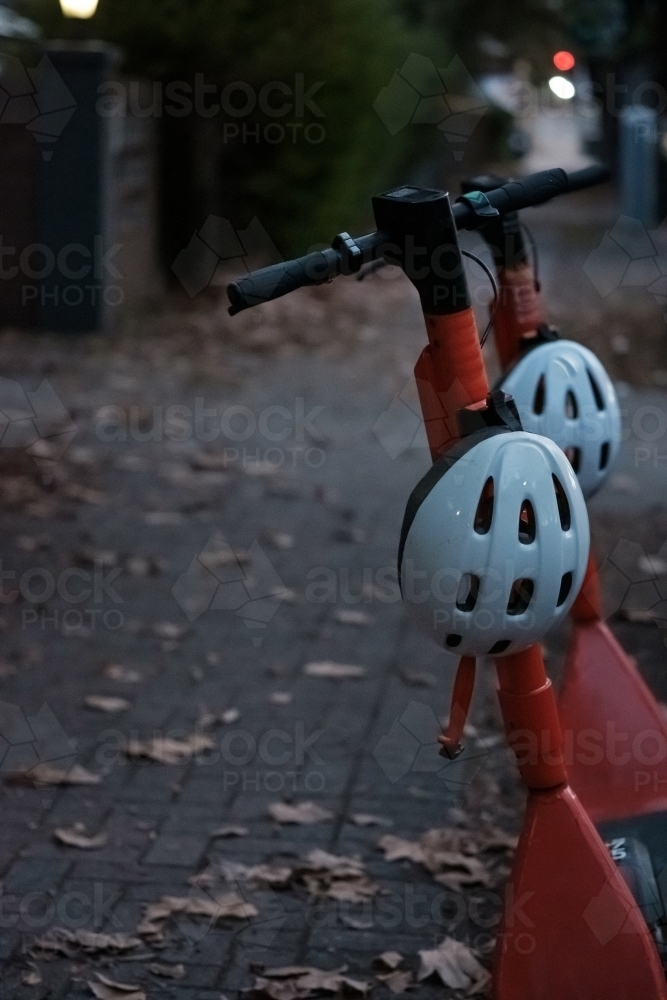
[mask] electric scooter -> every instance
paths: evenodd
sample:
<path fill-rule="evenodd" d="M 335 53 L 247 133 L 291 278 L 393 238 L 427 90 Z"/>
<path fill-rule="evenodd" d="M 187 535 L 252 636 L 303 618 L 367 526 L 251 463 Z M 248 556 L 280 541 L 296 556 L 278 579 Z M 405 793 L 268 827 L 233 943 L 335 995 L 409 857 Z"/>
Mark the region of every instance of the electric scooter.
<path fill-rule="evenodd" d="M 566 658 L 559 704 L 560 725 L 573 736 L 571 745 L 579 745 L 578 734 L 595 731 L 606 735 L 616 722 L 634 748 L 621 759 L 608 751 L 592 761 L 589 755 L 575 753 L 567 765 L 571 784 L 605 841 L 632 890 L 653 934 L 667 970 L 667 774 L 667 720 L 639 673 L 635 661 L 627 655 L 604 622 L 597 567 L 591 551 L 584 587 L 572 608 L 573 634 Z M 498 356 L 506 372 L 529 352 L 536 351 L 559 335 L 545 323 L 535 266 L 537 247 L 530 254 L 517 211 L 495 218 L 482 232 L 494 256 L 498 285 L 498 303 L 493 322 Z M 472 178 L 462 185 L 463 192 L 491 191 L 504 182 L 503 178 L 485 175 Z M 657 762 L 638 771 L 636 753 L 651 754 L 657 745 Z M 588 176 L 605 180 L 603 170 L 593 167 Z"/>
<path fill-rule="evenodd" d="M 524 823 L 511 875 L 494 961 L 493 990 L 494 1000 L 638 1000 L 667 1000 L 667 987 L 653 940 L 627 885 L 567 780 L 562 736 L 554 693 L 546 674 L 539 642 L 517 652 L 491 648 L 498 680 L 498 694 L 507 735 L 528 793 Z M 479 229 L 496 216 L 541 203 L 576 186 L 564 171 L 551 169 L 485 193 L 472 192 L 451 205 L 447 193 L 405 186 L 373 198 L 377 231 L 355 239 L 345 232 L 336 237 L 329 249 L 250 274 L 228 287 L 231 315 L 306 285 L 317 285 L 382 258 L 403 268 L 420 295 L 428 340 L 414 371 L 424 386 L 429 386 L 424 415 L 432 453 L 442 463 L 473 434 L 495 429 L 510 436 L 515 430 L 516 412 L 505 394 L 489 393 L 478 333 L 465 280 L 456 229 Z M 457 672 L 449 728 L 440 739 L 447 756 L 456 756 L 474 682 L 475 658 L 463 655 Z M 521 752 L 526 736 L 530 737 L 531 753 Z M 569 512 L 558 503 L 562 525 Z"/>

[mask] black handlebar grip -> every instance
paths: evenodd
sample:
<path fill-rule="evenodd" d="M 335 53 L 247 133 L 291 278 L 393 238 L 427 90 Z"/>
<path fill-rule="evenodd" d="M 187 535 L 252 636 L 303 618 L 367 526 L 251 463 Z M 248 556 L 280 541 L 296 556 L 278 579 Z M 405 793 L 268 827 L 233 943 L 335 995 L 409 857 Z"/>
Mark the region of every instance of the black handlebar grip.
<path fill-rule="evenodd" d="M 543 171 L 510 182 L 487 194 L 488 202 L 503 214 L 509 211 L 517 211 L 530 206 L 535 206 L 543 203 L 558 195 L 566 193 L 569 189 L 568 176 L 566 172 L 560 168 L 555 168 L 550 170 Z"/>
<path fill-rule="evenodd" d="M 604 182 L 610 179 L 611 175 L 611 170 L 606 166 L 596 164 L 568 174 L 568 191 L 574 191 L 581 190 Z"/>
<path fill-rule="evenodd" d="M 229 314 L 233 315 L 245 309 L 280 297 L 300 287 L 320 284 L 339 274 L 340 262 L 339 254 L 333 248 L 312 253 L 291 261 L 270 266 L 253 272 L 228 285 L 227 292 L 230 303 Z"/>

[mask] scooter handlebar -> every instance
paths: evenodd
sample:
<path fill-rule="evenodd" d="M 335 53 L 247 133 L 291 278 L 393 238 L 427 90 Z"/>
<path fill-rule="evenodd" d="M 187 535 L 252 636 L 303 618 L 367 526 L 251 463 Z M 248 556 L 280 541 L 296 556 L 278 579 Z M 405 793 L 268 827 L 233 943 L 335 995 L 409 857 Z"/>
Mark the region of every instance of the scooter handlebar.
<path fill-rule="evenodd" d="M 331 248 L 309 254 L 297 259 L 258 270 L 228 285 L 227 290 L 230 303 L 229 313 L 233 315 L 246 308 L 278 298 L 300 287 L 324 283 L 342 273 L 351 273 L 358 270 L 362 263 L 381 258 L 388 237 L 381 233 L 373 233 L 353 240 L 346 234 L 337 237 Z M 460 197 L 451 209 L 458 229 L 479 229 L 489 221 L 490 215 L 503 214 L 541 204 L 558 195 L 585 188 L 606 181 L 611 174 L 606 167 L 592 166 L 569 174 L 560 168 L 543 171 L 512 181 L 482 195 L 472 192 Z"/>

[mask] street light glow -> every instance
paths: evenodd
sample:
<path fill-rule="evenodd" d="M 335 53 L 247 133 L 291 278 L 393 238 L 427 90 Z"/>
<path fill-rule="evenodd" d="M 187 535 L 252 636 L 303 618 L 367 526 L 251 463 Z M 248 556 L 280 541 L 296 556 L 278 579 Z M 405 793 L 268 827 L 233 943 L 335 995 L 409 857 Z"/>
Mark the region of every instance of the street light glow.
<path fill-rule="evenodd" d="M 98 4 L 98 0 L 60 0 L 61 9 L 64 16 L 72 18 L 86 19 L 91 17 L 95 14 Z"/>
<path fill-rule="evenodd" d="M 571 100 L 575 95 L 575 86 L 568 80 L 561 76 L 554 76 L 548 82 L 551 90 L 556 96 L 563 100 Z"/>

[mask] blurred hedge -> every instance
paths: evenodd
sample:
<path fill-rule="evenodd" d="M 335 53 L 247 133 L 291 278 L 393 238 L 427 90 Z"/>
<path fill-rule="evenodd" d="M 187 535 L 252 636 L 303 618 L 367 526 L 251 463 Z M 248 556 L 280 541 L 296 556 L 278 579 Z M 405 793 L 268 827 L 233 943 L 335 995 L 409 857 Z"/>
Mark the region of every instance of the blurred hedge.
<path fill-rule="evenodd" d="M 321 5 L 310 0 L 100 0 L 97 14 L 88 22 L 69 22 L 60 16 L 56 0 L 30 0 L 24 11 L 40 22 L 51 37 L 83 34 L 117 43 L 123 51 L 123 72 L 156 81 L 194 83 L 196 73 L 217 87 L 216 102 L 223 88 L 239 80 L 256 93 L 273 80 L 294 91 L 297 74 L 302 74 L 305 92 L 321 81 L 311 100 L 323 115 L 306 106 L 302 117 L 290 112 L 274 118 L 257 108 L 242 119 L 222 112 L 208 119 L 195 114 L 177 117 L 164 113 L 158 118 L 161 146 L 161 196 L 165 261 L 172 259 L 210 212 L 220 213 L 242 228 L 255 214 L 284 255 L 300 252 L 313 243 L 330 239 L 335 232 L 367 221 L 370 194 L 404 176 L 414 164 L 429 157 L 428 143 L 445 143 L 436 129 L 406 128 L 392 137 L 372 107 L 374 100 L 411 51 L 433 56 L 437 64 L 452 57 L 439 34 L 409 24 L 397 0 L 329 0 Z M 294 123 L 312 127 L 308 134 L 323 141 L 305 141 L 304 128 L 288 129 L 284 141 L 274 142 L 280 131 L 273 126 L 265 139 L 265 127 L 274 123 L 284 126 Z M 275 90 L 268 98 L 274 106 L 294 99 Z M 234 123 L 241 126 L 239 137 L 231 138 Z M 251 131 L 259 125 L 261 141 L 256 142 Z M 238 103 L 243 95 L 238 89 L 230 97 Z"/>

